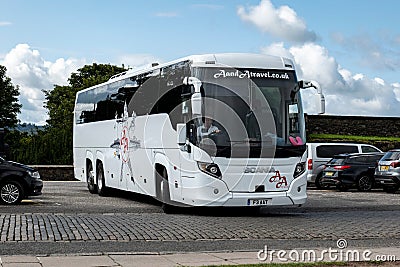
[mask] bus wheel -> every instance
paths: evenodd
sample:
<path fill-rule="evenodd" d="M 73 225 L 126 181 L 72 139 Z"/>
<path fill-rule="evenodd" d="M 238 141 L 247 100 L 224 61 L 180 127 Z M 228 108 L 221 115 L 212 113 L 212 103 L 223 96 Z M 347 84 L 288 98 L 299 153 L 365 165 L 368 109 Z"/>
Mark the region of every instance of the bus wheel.
<path fill-rule="evenodd" d="M 163 177 L 162 175 L 164 175 L 158 171 L 160 170 L 156 168 L 155 175 L 155 184 L 156 182 L 155 188 L 156 192 L 155 193 L 155 198 L 162 203 L 163 202 L 162 191 L 162 187 L 161 189 Z"/>
<path fill-rule="evenodd" d="M 94 175 L 92 163 L 88 163 L 87 170 L 87 185 L 89 192 L 93 194 L 97 193 L 97 189 L 96 186 L 94 182 Z"/>
<path fill-rule="evenodd" d="M 162 202 L 162 206 L 161 206 L 165 214 L 170 214 L 175 212 L 175 207 L 170 204 L 171 202 L 169 188 L 168 180 L 168 176 L 166 170 L 167 169 L 163 169 L 162 174 L 162 179 L 160 188 L 161 190 Z"/>
<path fill-rule="evenodd" d="M 105 183 L 104 172 L 103 167 L 101 163 L 99 163 L 97 167 L 97 191 L 100 196 L 106 196 L 107 194 L 107 186 L 106 188 Z"/>

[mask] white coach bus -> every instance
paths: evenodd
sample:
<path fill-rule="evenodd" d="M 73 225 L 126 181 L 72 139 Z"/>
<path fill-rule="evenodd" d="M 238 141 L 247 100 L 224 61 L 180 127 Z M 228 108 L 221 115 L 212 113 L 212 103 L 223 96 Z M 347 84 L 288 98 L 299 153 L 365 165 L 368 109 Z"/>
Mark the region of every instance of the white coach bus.
<path fill-rule="evenodd" d="M 307 195 L 305 125 L 300 92 L 301 88 L 313 87 L 317 89 L 316 99 L 320 114 L 324 112 L 325 104 L 321 90 L 315 82 L 297 81 L 293 62 L 286 58 L 254 54 L 206 54 L 186 57 L 175 61 L 138 70 L 131 70 L 115 76 L 105 83 L 78 92 L 75 101 L 73 145 L 75 178 L 87 183 L 90 192 L 106 195 L 108 187 L 140 193 L 154 197 L 161 201 L 166 212 L 176 206 L 243 206 L 298 205 L 305 203 Z"/>

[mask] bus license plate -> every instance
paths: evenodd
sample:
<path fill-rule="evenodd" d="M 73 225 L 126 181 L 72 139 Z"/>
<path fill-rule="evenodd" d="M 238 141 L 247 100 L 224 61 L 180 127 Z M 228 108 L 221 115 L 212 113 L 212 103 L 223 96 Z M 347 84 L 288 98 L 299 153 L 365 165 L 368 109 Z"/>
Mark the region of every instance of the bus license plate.
<path fill-rule="evenodd" d="M 268 204 L 268 199 L 248 199 L 248 206 L 263 206 Z"/>
<path fill-rule="evenodd" d="M 380 171 L 388 171 L 389 170 L 389 166 L 380 166 Z"/>

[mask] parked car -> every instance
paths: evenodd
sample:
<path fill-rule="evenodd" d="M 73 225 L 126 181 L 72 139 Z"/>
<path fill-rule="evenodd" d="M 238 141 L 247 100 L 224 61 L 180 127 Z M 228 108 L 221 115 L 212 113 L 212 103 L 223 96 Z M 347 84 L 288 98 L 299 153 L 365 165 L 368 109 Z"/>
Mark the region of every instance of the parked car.
<path fill-rule="evenodd" d="M 0 203 L 5 204 L 16 204 L 20 202 L 24 198 L 28 196 L 40 195 L 42 192 L 43 183 L 40 177 L 39 172 L 32 168 L 15 162 L 7 161 L 0 157 Z"/>
<path fill-rule="evenodd" d="M 334 156 L 326 165 L 320 183 L 328 185 L 335 185 L 338 189 L 343 191 L 348 189 L 348 188 L 356 186 L 359 191 L 370 191 L 374 185 L 374 173 L 379 161 L 385 153 L 353 153 L 351 154 L 342 154 Z"/>
<path fill-rule="evenodd" d="M 383 152 L 374 146 L 366 144 L 344 143 L 307 143 L 307 150 L 308 154 L 307 163 L 308 172 L 307 177 L 309 183 L 313 183 L 319 189 L 323 188 L 319 180 L 322 178 L 322 172 L 326 163 L 335 155 L 346 153 L 366 153 Z"/>
<path fill-rule="evenodd" d="M 379 162 L 375 172 L 375 182 L 381 185 L 386 192 L 396 192 L 400 187 L 400 149 L 394 149 L 386 152 Z"/>

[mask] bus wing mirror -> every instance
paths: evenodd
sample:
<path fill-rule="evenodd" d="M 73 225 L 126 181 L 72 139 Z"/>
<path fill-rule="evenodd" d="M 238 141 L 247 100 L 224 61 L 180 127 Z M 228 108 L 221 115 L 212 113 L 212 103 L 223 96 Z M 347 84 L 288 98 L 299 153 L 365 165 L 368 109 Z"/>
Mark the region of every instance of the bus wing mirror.
<path fill-rule="evenodd" d="M 181 123 L 177 124 L 177 141 L 178 145 L 182 146 L 186 144 L 186 132 L 187 134 L 186 124 L 179 124 Z"/>
<path fill-rule="evenodd" d="M 193 118 L 201 117 L 202 113 L 202 99 L 201 94 L 199 91 L 198 93 L 194 93 L 191 98 L 191 102 Z"/>
<path fill-rule="evenodd" d="M 317 101 L 316 105 L 317 103 L 317 110 L 318 114 L 324 114 L 325 112 L 325 98 L 323 94 L 322 93 L 320 94 L 315 95 L 317 96 L 316 101 Z"/>
<path fill-rule="evenodd" d="M 325 98 L 322 92 L 322 89 L 318 83 L 319 82 L 313 81 L 299 81 L 298 84 L 298 88 L 309 88 L 313 87 L 317 91 L 316 98 L 317 112 L 318 114 L 322 114 L 325 113 Z"/>

